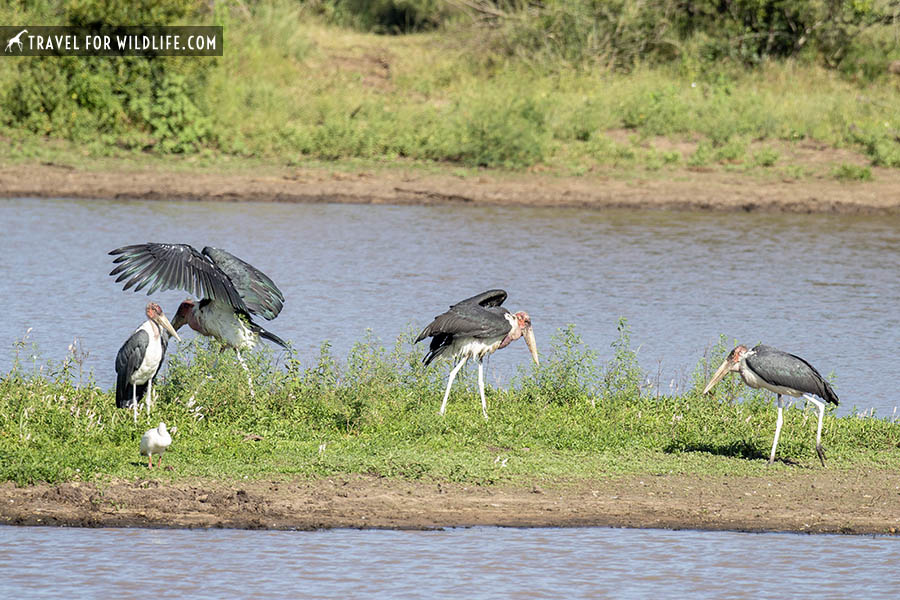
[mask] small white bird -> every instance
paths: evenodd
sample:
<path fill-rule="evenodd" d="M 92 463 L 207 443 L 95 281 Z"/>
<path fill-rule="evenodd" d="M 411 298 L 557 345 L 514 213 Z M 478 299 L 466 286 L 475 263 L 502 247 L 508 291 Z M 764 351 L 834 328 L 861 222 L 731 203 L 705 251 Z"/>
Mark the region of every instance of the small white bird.
<path fill-rule="evenodd" d="M 161 422 L 158 427 L 147 430 L 143 435 L 140 442 L 140 452 L 142 456 L 148 456 L 149 459 L 148 468 L 153 468 L 152 458 L 155 453 L 158 457 L 157 469 L 160 467 L 163 454 L 172 442 L 172 437 L 166 427 L 166 423 Z M 177 427 L 172 427 L 172 433 L 177 432 Z"/>

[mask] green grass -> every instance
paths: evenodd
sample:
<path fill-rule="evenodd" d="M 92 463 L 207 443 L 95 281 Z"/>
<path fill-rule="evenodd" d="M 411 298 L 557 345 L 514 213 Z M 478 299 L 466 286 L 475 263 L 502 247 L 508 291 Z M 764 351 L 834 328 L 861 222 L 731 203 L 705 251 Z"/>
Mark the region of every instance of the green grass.
<path fill-rule="evenodd" d="M 853 165 L 844 163 L 835 168 L 834 172 L 834 177 L 839 180 L 846 181 L 870 181 L 872 178 L 872 173 L 869 167 Z"/>
<path fill-rule="evenodd" d="M 136 449 L 142 432 L 161 421 L 179 428 L 165 461 L 176 469 L 156 475 L 169 478 L 320 477 L 342 474 L 368 474 L 397 478 L 490 484 L 583 479 L 630 473 L 763 474 L 775 425 L 771 394 L 753 393 L 733 378 L 719 384 L 713 397 L 699 394 L 703 381 L 726 350 L 722 344 L 698 364 L 692 388 L 678 397 L 657 396 L 638 367 L 623 322 L 607 363 L 598 362 L 598 353 L 585 346 L 571 327 L 557 334 L 539 369 L 522 366 L 509 389 L 488 388 L 489 421 L 482 419 L 471 372 L 453 392 L 446 417 L 437 414 L 447 368 L 421 366 L 421 349 L 410 346 L 411 334 L 404 334 L 391 349 L 368 337 L 355 346 L 344 361 L 336 360 L 326 343 L 315 363 L 304 365 L 291 359 L 276 367 L 269 352 L 255 352 L 250 361 L 257 393 L 251 399 L 244 372 L 228 352 L 223 355 L 212 379 L 207 379 L 219 350 L 196 340 L 170 350 L 167 375 L 158 386 L 159 398 L 150 418 L 143 413 L 135 426 L 130 411 L 115 409 L 112 391 L 100 389 L 78 373 L 77 351 L 60 364 L 26 366 L 18 362 L 0 381 L 0 478 L 21 484 L 147 476 L 146 465 Z M 900 468 L 900 429 L 882 418 L 850 416 L 838 418 L 828 413 L 822 437 L 832 469 Z M 820 469 L 814 452 L 815 412 L 788 407 L 777 456 Z M 774 469 L 792 468 L 780 463 Z"/>
<path fill-rule="evenodd" d="M 657 171 L 693 166 L 760 171 L 784 165 L 791 146 L 809 141 L 859 152 L 875 167 L 900 167 L 900 105 L 896 102 L 897 82 L 883 70 L 896 50 L 871 51 L 866 60 L 882 69 L 880 76 L 862 77 L 803 56 L 754 60 L 752 68 L 737 59 L 702 60 L 699 42 L 684 45 L 676 60 L 630 63 L 626 71 L 585 56 L 573 62 L 567 51 L 536 50 L 522 55 L 529 43 L 551 44 L 538 29 L 498 44 L 492 32 L 509 30 L 471 26 L 472 21 L 445 16 L 429 21 L 428 14 L 439 10 L 434 2 L 409 2 L 413 22 L 440 25 L 436 30 L 400 36 L 377 35 L 328 23 L 358 24 L 353 2 L 322 2 L 318 12 L 303 4 L 284 2 L 247 4 L 248 10 L 220 8 L 213 14 L 197 3 L 190 21 L 223 23 L 228 46 L 222 58 L 120 61 L 113 59 L 52 62 L 48 59 L 0 61 L 0 92 L 6 111 L 0 114 L 3 136 L 16 140 L 71 139 L 89 156 L 187 155 L 202 162 L 237 157 L 290 166 L 319 161 L 365 161 L 388 164 L 400 161 L 448 167 L 522 169 L 538 165 L 576 175 L 590 170 Z M 588 3 L 572 1 L 549 3 L 543 16 L 554 27 L 571 26 L 578 35 L 590 33 Z M 5 22 L 60 19 L 50 1 L 0 8 Z M 365 22 L 373 30 L 392 30 L 372 13 Z M 129 73 L 135 84 L 123 88 L 119 71 Z M 508 26 L 526 27 L 528 20 L 509 17 Z M 173 15 L 187 12 L 177 3 L 168 2 Z M 825 175 L 838 165 L 823 165 Z"/>

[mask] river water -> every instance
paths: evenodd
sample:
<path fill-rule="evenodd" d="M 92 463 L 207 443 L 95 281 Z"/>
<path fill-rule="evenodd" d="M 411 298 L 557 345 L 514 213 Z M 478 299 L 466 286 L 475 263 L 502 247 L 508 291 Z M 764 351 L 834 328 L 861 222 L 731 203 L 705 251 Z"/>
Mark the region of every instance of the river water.
<path fill-rule="evenodd" d="M 898 263 L 900 256 L 900 218 L 815 215 L 563 210 L 458 206 L 440 207 L 34 199 L 0 200 L 0 295 L 5 316 L 0 322 L 0 372 L 7 372 L 13 361 L 13 343 L 30 330 L 21 360 L 28 366 L 31 355 L 60 362 L 76 336 L 87 355 L 84 365 L 104 388 L 113 385 L 113 360 L 120 345 L 144 319 L 145 294 L 124 293 L 108 274 L 112 266 L 109 249 L 143 241 L 169 241 L 223 247 L 266 272 L 286 294 L 285 309 L 267 328 L 294 343 L 302 360 L 313 361 L 323 340 L 329 340 L 340 357 L 370 328 L 387 345 L 408 327 L 421 328 L 453 302 L 493 286 L 509 291 L 508 308 L 531 313 L 540 349 L 547 350 L 552 333 L 571 322 L 604 363 L 609 359 L 619 317 L 627 317 L 642 366 L 662 392 L 683 390 L 700 359 L 722 334 L 747 345 L 763 342 L 805 357 L 825 375 L 833 374 L 842 405 L 837 414 L 874 408 L 878 415 L 891 416 L 898 403 L 893 348 L 900 323 Z M 529 361 L 524 343 L 517 343 L 493 356 L 486 376 L 494 385 L 506 383 L 516 364 Z M 185 292 L 171 291 L 154 295 L 171 317 Z"/>
<path fill-rule="evenodd" d="M 896 599 L 900 591 L 896 575 L 900 556 L 900 544 L 890 538 L 588 528 L 568 529 L 518 529 L 472 528 L 425 532 L 336 530 L 312 532 L 282 532 L 223 530 L 100 530 L 21 527 L 1 527 L 0 597 L 9 598 L 259 598 L 466 598 L 470 599 L 603 598 L 634 599 L 659 598 L 739 598 Z"/>

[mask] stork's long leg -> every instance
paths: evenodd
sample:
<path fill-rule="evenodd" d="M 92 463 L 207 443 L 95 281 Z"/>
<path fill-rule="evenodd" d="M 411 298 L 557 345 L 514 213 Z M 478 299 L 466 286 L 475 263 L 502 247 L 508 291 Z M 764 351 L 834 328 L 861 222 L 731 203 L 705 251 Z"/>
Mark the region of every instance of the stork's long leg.
<path fill-rule="evenodd" d="M 248 367 L 241 356 L 240 352 L 236 348 L 235 352 L 240 363 L 243 367 L 246 372 L 251 397 L 255 396 L 251 375 Z"/>
<path fill-rule="evenodd" d="M 771 451 L 770 458 L 768 463 L 769 465 L 773 464 L 776 450 L 783 422 L 783 403 L 781 394 L 777 394 L 777 412 L 776 429 L 773 444 Z"/>
<path fill-rule="evenodd" d="M 152 469 L 153 467 L 152 457 L 152 453 L 148 453 L 148 458 L 149 462 L 148 464 L 148 468 Z"/>
<path fill-rule="evenodd" d="M 817 454 L 823 466 L 825 466 L 825 455 L 821 443 L 821 436 L 825 406 L 825 403 L 816 399 L 809 395 L 804 395 L 804 398 L 808 401 L 813 403 L 818 408 L 818 420 L 816 440 L 816 448 Z"/>
<path fill-rule="evenodd" d="M 133 410 L 133 418 L 135 423 L 137 423 L 137 414 L 138 400 L 136 394 L 136 384 L 132 383 L 133 391 L 133 400 L 132 404 Z"/>
<path fill-rule="evenodd" d="M 153 378 L 151 377 L 147 385 L 148 385 L 146 394 L 145 398 L 145 402 L 148 418 L 150 414 L 150 408 L 152 400 L 153 384 Z"/>
<path fill-rule="evenodd" d="M 456 366 L 451 370 L 443 400 L 439 413 L 440 415 L 444 415 L 452 384 L 457 374 L 467 360 L 468 356 L 464 355 Z"/>
<path fill-rule="evenodd" d="M 484 386 L 483 361 L 479 359 L 478 368 L 478 381 L 479 389 L 481 400 L 482 405 L 483 415 L 486 420 L 488 419 L 488 415 L 486 411 L 486 402 Z"/>

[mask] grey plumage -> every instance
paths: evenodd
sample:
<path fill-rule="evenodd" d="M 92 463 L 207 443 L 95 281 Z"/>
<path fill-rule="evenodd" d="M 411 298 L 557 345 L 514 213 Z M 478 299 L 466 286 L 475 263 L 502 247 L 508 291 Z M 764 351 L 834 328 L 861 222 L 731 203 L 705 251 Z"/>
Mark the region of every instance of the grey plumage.
<path fill-rule="evenodd" d="M 126 408 L 131 406 L 135 399 L 132 393 L 132 386 L 128 379 L 137 371 L 144 359 L 150 339 L 146 331 L 139 329 L 130 336 L 118 351 L 115 362 L 115 368 L 117 376 L 116 383 L 116 408 Z M 155 380 L 164 361 L 170 334 L 164 329 L 160 328 L 162 351 L 159 365 L 150 380 Z M 147 390 L 147 382 L 135 385 L 136 402 L 141 402 Z"/>
<path fill-rule="evenodd" d="M 732 372 L 738 372 L 743 380 L 749 387 L 768 389 L 776 394 L 777 413 L 775 433 L 768 463 L 773 464 L 783 422 L 783 395 L 802 397 L 817 407 L 816 453 L 825 467 L 825 453 L 821 443 L 823 423 L 826 402 L 838 404 L 839 399 L 831 386 L 812 365 L 798 356 L 764 345 L 758 345 L 751 350 L 742 345 L 738 345 L 731 351 L 704 388 L 703 393 L 709 393 L 716 383 Z M 813 397 L 818 395 L 823 401 Z"/>
<path fill-rule="evenodd" d="M 447 351 L 452 345 L 455 337 L 459 336 L 483 339 L 506 335 L 513 327 L 504 316 L 510 312 L 500 305 L 507 297 L 505 290 L 490 290 L 459 302 L 451 306 L 448 311 L 435 317 L 433 321 L 425 327 L 416 339 L 416 343 L 428 337 L 432 338 L 428 352 L 423 361 L 427 365 Z"/>
<path fill-rule="evenodd" d="M 478 384 L 483 416 L 488 419 L 484 383 L 484 358 L 497 350 L 505 347 L 515 340 L 523 337 L 535 363 L 539 365 L 539 358 L 529 315 L 524 310 L 513 314 L 501 305 L 507 296 L 505 290 L 496 289 L 486 291 L 451 305 L 448 311 L 434 318 L 417 337 L 416 343 L 431 336 L 429 351 L 423 359 L 426 366 L 442 355 L 452 355 L 457 362 L 450 372 L 439 414 L 444 415 L 453 381 L 468 359 L 478 362 Z"/>
<path fill-rule="evenodd" d="M 802 358 L 766 345 L 757 345 L 752 349 L 752 353 L 746 359 L 747 364 L 758 376 L 771 385 L 790 388 L 802 392 L 816 395 L 831 403 L 837 405 L 839 400 L 831 385 L 815 368 Z"/>
<path fill-rule="evenodd" d="M 126 246 L 112 250 L 109 254 L 117 257 L 113 262 L 117 265 L 109 274 L 117 277 L 116 282 L 125 282 L 124 290 L 134 287 L 136 292 L 148 286 L 147 293 L 151 294 L 159 290 L 182 289 L 198 297 L 229 303 L 236 311 L 255 314 L 269 320 L 274 319 L 282 310 L 284 299 L 283 294 L 269 277 L 251 265 L 224 250 L 204 246 L 202 253 L 186 244 L 146 243 Z"/>
<path fill-rule="evenodd" d="M 476 304 L 485 307 L 496 307 L 501 305 L 507 298 L 507 291 L 500 289 L 493 289 L 476 295 L 461 301 L 456 304 L 455 306 L 462 304 Z"/>

